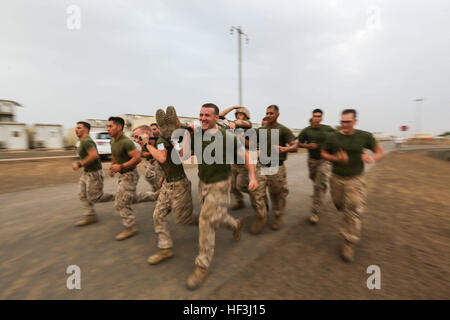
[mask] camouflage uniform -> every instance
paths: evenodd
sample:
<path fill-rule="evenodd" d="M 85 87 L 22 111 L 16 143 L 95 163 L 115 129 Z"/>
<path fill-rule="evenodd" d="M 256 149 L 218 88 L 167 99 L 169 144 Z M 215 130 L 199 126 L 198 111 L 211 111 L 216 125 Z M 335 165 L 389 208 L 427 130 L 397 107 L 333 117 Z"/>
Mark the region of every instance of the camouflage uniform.
<path fill-rule="evenodd" d="M 323 159 L 318 159 L 308 158 L 309 178 L 312 180 L 314 189 L 313 197 L 313 201 L 312 212 L 317 215 L 320 211 L 320 208 L 322 204 L 328 188 L 328 182 L 331 170 L 331 166 L 329 162 Z"/>
<path fill-rule="evenodd" d="M 135 220 L 131 206 L 132 202 L 138 202 L 136 198 L 136 187 L 139 179 L 139 175 L 136 169 L 132 169 L 134 170 L 123 173 L 120 173 L 116 195 L 115 202 L 115 208 L 119 213 L 122 219 L 123 224 L 126 228 L 134 226 Z"/>
<path fill-rule="evenodd" d="M 341 225 L 340 233 L 346 240 L 352 243 L 356 243 L 359 242 L 361 235 L 361 216 L 365 207 L 366 201 L 366 184 L 363 175 L 347 177 L 341 176 L 333 173 L 330 179 L 330 191 L 335 207 L 345 215 Z"/>
<path fill-rule="evenodd" d="M 353 244 L 359 242 L 361 235 L 361 216 L 365 207 L 366 201 L 366 185 L 363 174 L 364 172 L 364 163 L 361 158 L 364 149 L 368 149 L 375 151 L 377 144 L 375 139 L 371 133 L 356 129 L 354 133 L 346 136 L 338 132 L 329 136 L 323 149 L 333 155 L 341 149 L 348 153 L 348 163 L 342 163 L 333 162 L 332 174 L 330 180 L 330 191 L 335 207 L 344 214 L 341 226 L 340 232 L 344 239 Z"/>
<path fill-rule="evenodd" d="M 87 216 L 95 214 L 94 203 L 99 202 L 108 202 L 114 200 L 114 194 L 107 194 L 103 193 L 104 174 L 102 169 L 96 171 L 92 171 L 88 172 L 84 171 L 83 172 L 79 180 L 79 198 L 85 211 L 83 214 Z"/>
<path fill-rule="evenodd" d="M 193 209 L 191 190 L 191 181 L 186 177 L 181 180 L 174 182 L 170 182 L 164 181 L 159 194 L 155 209 L 153 214 L 154 226 L 158 239 L 158 247 L 161 249 L 168 249 L 173 247 L 173 243 L 169 231 L 167 216 L 172 210 L 176 223 L 187 225 L 194 225 L 197 223 L 197 219 L 192 215 Z"/>
<path fill-rule="evenodd" d="M 286 167 L 283 163 L 287 160 L 287 153 L 278 153 L 274 160 L 270 158 L 274 149 L 272 143 L 272 134 L 278 134 L 278 141 L 275 142 L 276 145 L 283 146 L 290 145 L 295 139 L 291 130 L 278 123 L 272 127 L 265 126 L 258 128 L 257 132 L 259 149 L 261 150 L 265 144 L 268 155 L 260 151 L 259 156 L 259 160 L 256 166 L 256 176 L 258 183 L 258 187 L 255 191 L 251 192 L 252 203 L 260 219 L 267 219 L 267 204 L 266 187 L 268 189 L 272 205 L 272 212 L 276 218 L 281 218 L 286 206 L 286 199 L 289 193 L 286 171 Z M 271 167 L 266 166 L 265 163 L 272 164 L 273 160 L 279 161 Z M 267 138 L 266 142 L 261 135 L 266 130 Z"/>
<path fill-rule="evenodd" d="M 230 167 L 232 167 L 232 172 L 231 191 L 234 195 L 237 201 L 243 201 L 244 197 L 242 193 L 240 192 L 248 193 L 249 175 L 247 167 L 243 164 L 234 164 Z"/>
<path fill-rule="evenodd" d="M 151 186 L 153 191 L 156 192 L 161 188 L 159 184 L 162 174 L 162 169 L 159 163 L 155 160 L 151 159 L 147 163 L 145 167 L 144 175 L 146 180 L 150 185 Z"/>
<path fill-rule="evenodd" d="M 284 212 L 286 205 L 286 198 L 289 193 L 287 181 L 286 166 L 282 165 L 278 167 L 266 167 L 258 162 L 256 169 L 256 176 L 258 183 L 258 187 L 255 191 L 251 192 L 252 201 L 254 202 L 258 216 L 262 219 L 267 218 L 267 201 L 266 188 L 268 188 L 271 199 L 272 207 L 272 213 L 279 218 Z M 267 174 L 261 174 L 261 170 L 265 173 L 271 173 L 266 171 L 273 171 L 274 173 L 269 175 Z"/>
<path fill-rule="evenodd" d="M 237 220 L 232 217 L 228 212 L 228 207 L 230 203 L 231 178 L 217 182 L 207 184 L 200 180 L 199 183 L 199 193 L 201 208 L 199 223 L 199 254 L 195 260 L 195 264 L 200 267 L 208 270 L 214 254 L 215 240 L 215 230 L 222 225 L 232 230 L 236 229 L 238 224 Z"/>

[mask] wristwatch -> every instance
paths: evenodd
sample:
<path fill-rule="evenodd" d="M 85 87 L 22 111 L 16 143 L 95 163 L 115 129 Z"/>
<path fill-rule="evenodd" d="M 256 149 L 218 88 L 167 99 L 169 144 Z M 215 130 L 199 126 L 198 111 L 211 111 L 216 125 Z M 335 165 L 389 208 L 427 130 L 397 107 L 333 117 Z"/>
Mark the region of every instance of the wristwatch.
<path fill-rule="evenodd" d="M 79 161 L 77 162 L 78 168 L 81 168 L 83 166 L 81 162 Z"/>

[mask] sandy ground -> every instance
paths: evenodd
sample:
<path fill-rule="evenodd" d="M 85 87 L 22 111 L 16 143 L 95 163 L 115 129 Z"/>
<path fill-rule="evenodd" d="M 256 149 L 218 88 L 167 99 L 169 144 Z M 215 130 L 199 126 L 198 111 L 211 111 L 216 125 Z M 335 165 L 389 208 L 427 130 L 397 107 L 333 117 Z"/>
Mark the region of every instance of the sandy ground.
<path fill-rule="evenodd" d="M 363 220 L 363 238 L 357 249 L 355 262 L 351 264 L 344 263 L 338 256 L 339 245 L 338 234 L 339 215 L 330 203 L 322 214 L 320 224 L 312 227 L 305 221 L 291 228 L 287 235 L 271 250 L 250 264 L 247 268 L 225 284 L 212 295 L 213 299 L 306 299 L 449 299 L 450 292 L 450 162 L 429 157 L 427 151 L 398 151 L 392 153 L 367 174 L 369 193 L 367 208 Z M 378 265 L 381 271 L 381 290 L 368 290 L 366 284 L 367 278 L 371 275 L 366 273 L 368 265 Z"/>
<path fill-rule="evenodd" d="M 290 191 L 283 228 L 275 233 L 267 227 L 258 237 L 248 233 L 248 227 L 254 219 L 254 213 L 249 207 L 231 214 L 245 218 L 245 230 L 239 243 L 233 242 L 228 230 L 218 230 L 216 237 L 216 250 L 210 276 L 199 290 L 190 293 L 183 285 L 192 268 L 197 249 L 198 233 L 196 229 L 175 225 L 170 217 L 176 257 L 169 262 L 156 266 L 149 266 L 145 259 L 156 250 L 151 214 L 155 203 L 134 204 L 139 232 L 137 236 L 123 242 L 113 241 L 115 234 L 121 231 L 120 218 L 115 215 L 112 204 L 101 204 L 97 206 L 100 222 L 82 229 L 73 227 L 73 223 L 80 218 L 80 210 L 76 194 L 79 172 L 73 172 L 70 167 L 71 159 L 0 163 L 0 200 L 2 204 L 0 243 L 0 299 L 357 299 L 439 299 L 448 299 L 450 295 L 450 218 L 449 214 L 450 162 L 427 157 L 427 151 L 397 151 L 389 154 L 384 161 L 371 168 L 367 175 L 369 190 L 368 204 L 363 220 L 363 238 L 357 249 L 355 263 L 349 264 L 342 262 L 338 252 L 341 241 L 338 234 L 340 217 L 328 198 L 318 226 L 311 226 L 306 220 L 309 214 L 312 188 L 307 176 L 305 153 L 294 155 L 287 162 Z M 81 265 L 83 277 L 82 291 L 67 291 L 65 269 L 71 264 Z M 369 290 L 366 285 L 367 269 L 372 264 L 381 268 L 381 290 Z M 196 170 L 191 168 L 186 171 L 191 180 L 195 212 L 199 210 Z M 108 176 L 105 180 L 105 192 L 115 191 L 116 181 Z M 145 190 L 149 188 L 145 181 L 139 181 L 138 190 Z M 105 172 L 110 167 L 107 161 L 104 165 Z"/>

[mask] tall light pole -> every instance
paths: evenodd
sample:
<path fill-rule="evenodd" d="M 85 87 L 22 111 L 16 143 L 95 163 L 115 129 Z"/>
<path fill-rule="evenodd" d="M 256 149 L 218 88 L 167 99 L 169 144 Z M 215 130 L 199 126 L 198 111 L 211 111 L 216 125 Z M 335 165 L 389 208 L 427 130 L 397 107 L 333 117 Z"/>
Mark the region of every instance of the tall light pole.
<path fill-rule="evenodd" d="M 242 106 L 242 54 L 241 37 L 243 34 L 246 38 L 246 43 L 250 42 L 249 41 L 249 38 L 247 34 L 246 34 L 242 31 L 242 27 L 240 26 L 237 27 L 231 26 L 230 31 L 231 36 L 235 31 L 237 31 L 238 37 L 238 83 L 239 101 L 239 105 Z"/>
<path fill-rule="evenodd" d="M 422 104 L 425 99 L 423 98 L 419 98 L 414 100 L 417 104 L 416 115 L 416 134 L 419 134 L 420 132 L 420 108 Z"/>

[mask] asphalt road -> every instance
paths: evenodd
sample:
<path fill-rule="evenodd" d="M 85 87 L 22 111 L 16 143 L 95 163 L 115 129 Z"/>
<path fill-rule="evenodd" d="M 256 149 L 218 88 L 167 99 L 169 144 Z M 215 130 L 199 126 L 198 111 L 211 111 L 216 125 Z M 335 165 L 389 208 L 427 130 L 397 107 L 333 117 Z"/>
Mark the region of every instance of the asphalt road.
<path fill-rule="evenodd" d="M 152 218 L 155 202 L 133 205 L 139 232 L 137 236 L 118 243 L 114 238 L 122 229 L 121 219 L 115 212 L 112 202 L 96 205 L 100 223 L 77 229 L 73 225 L 81 216 L 81 210 L 77 195 L 77 183 L 0 195 L 2 206 L 0 221 L 2 228 L 0 235 L 0 299 L 207 299 L 211 294 L 254 260 L 272 248 L 289 230 L 289 226 L 296 225 L 308 217 L 311 203 L 312 186 L 307 176 L 306 153 L 290 156 L 286 163 L 290 193 L 288 197 L 283 228 L 277 232 L 267 228 L 258 236 L 250 235 L 248 228 L 255 216 L 250 207 L 231 213 L 236 217 L 244 217 L 244 231 L 240 242 L 233 241 L 231 231 L 224 229 L 217 230 L 215 254 L 209 276 L 203 286 L 194 292 L 185 288 L 185 280 L 193 269 L 198 247 L 198 231 L 196 227 L 178 226 L 169 218 L 174 245 L 175 257 L 159 265 L 151 266 L 146 262 L 147 258 L 157 250 Z M 81 267 L 81 290 L 68 290 L 66 286 L 66 270 L 71 264 Z M 194 210 L 198 215 L 199 209 L 197 183 L 197 168 L 186 170 L 193 187 Z M 117 179 L 106 180 L 105 192 L 114 192 L 117 184 Z M 149 185 L 141 177 L 137 190 L 149 190 Z M 391 144 L 384 144 L 386 151 L 394 149 Z"/>

